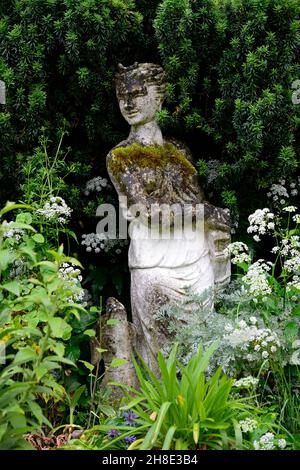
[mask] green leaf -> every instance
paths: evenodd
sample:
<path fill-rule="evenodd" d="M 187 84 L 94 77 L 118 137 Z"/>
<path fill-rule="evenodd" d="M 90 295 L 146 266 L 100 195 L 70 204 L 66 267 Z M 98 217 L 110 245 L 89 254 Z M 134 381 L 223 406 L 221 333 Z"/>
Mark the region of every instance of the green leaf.
<path fill-rule="evenodd" d="M 65 354 L 67 358 L 74 362 L 75 362 L 79 359 L 81 351 L 80 352 L 80 347 L 77 345 L 70 344 L 72 345 L 68 345 L 66 348 Z"/>
<path fill-rule="evenodd" d="M 162 447 L 162 450 L 170 450 L 171 445 L 174 435 L 176 431 L 176 426 L 171 426 L 168 430 L 165 437 Z"/>
<path fill-rule="evenodd" d="M 33 361 L 37 359 L 37 355 L 35 351 L 32 349 L 28 347 L 26 347 L 21 349 L 17 352 L 17 353 L 14 359 L 14 363 L 17 364 L 19 364 Z"/>
<path fill-rule="evenodd" d="M 0 427 L 0 442 L 2 441 L 4 436 L 6 432 L 8 427 L 8 423 L 3 423 L 5 424 L 1 424 Z"/>
<path fill-rule="evenodd" d="M 114 367 L 118 367 L 128 362 L 126 359 L 120 358 L 115 358 L 117 359 L 113 359 L 109 367 L 116 368 Z"/>
<path fill-rule="evenodd" d="M 115 325 L 119 323 L 120 323 L 120 321 L 115 319 L 111 319 L 107 321 L 106 324 L 109 325 Z"/>
<path fill-rule="evenodd" d="M 32 223 L 32 217 L 30 213 L 28 212 L 22 212 L 16 216 L 16 222 L 19 223 L 23 223 L 29 225 Z"/>
<path fill-rule="evenodd" d="M 92 372 L 93 371 L 95 366 L 92 364 L 86 361 L 82 360 L 78 361 L 82 363 L 83 363 L 86 368 L 90 371 Z"/>
<path fill-rule="evenodd" d="M 12 253 L 12 251 L 8 249 L 6 249 L 0 251 L 0 271 L 3 271 L 7 269 L 8 265 L 12 263 L 14 261 L 15 257 L 14 253 Z"/>
<path fill-rule="evenodd" d="M 170 402 L 167 402 L 163 403 L 158 414 L 157 421 L 156 420 L 153 436 L 151 440 L 151 444 L 154 445 L 157 439 L 162 425 L 166 414 L 171 404 Z"/>
<path fill-rule="evenodd" d="M 84 384 L 77 389 L 76 390 L 74 394 L 71 398 L 71 406 L 74 407 L 76 406 L 82 394 L 86 389 L 86 387 Z"/>
<path fill-rule="evenodd" d="M 34 372 L 35 370 L 36 376 L 38 381 L 40 381 L 42 377 L 46 375 L 48 372 L 48 368 L 44 366 L 40 365 L 36 367 L 35 366 Z"/>
<path fill-rule="evenodd" d="M 44 235 L 38 234 L 34 234 L 32 237 L 32 238 L 35 242 L 39 244 L 43 244 L 45 241 L 44 237 L 42 236 Z"/>
<path fill-rule="evenodd" d="M 17 204 L 13 202 L 8 202 L 4 208 L 0 211 L 0 217 L 4 215 L 6 213 L 13 210 L 18 209 L 32 209 L 32 206 L 24 204 Z"/>
<path fill-rule="evenodd" d="M 299 305 L 295 305 L 292 310 L 291 314 L 293 315 L 291 316 L 298 317 L 300 316 L 300 303 Z"/>
<path fill-rule="evenodd" d="M 69 339 L 71 335 L 72 328 L 64 319 L 60 318 L 50 318 L 49 320 L 49 324 L 51 331 L 51 333 L 52 337 L 57 338 L 61 338 L 65 340 Z"/>
<path fill-rule="evenodd" d="M 89 330 L 85 330 L 84 333 L 86 335 L 90 337 L 92 337 L 96 335 L 96 333 L 94 329 L 87 329 Z"/>
<path fill-rule="evenodd" d="M 0 285 L 0 289 L 3 289 L 9 292 L 14 294 L 15 296 L 19 297 L 20 295 L 21 290 L 21 286 L 19 281 L 14 280 L 1 286 Z"/>

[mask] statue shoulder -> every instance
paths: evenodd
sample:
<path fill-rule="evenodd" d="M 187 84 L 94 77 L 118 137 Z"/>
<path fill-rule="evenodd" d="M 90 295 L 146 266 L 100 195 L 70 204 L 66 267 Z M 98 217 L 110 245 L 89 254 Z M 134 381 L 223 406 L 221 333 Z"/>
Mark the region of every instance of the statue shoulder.
<path fill-rule="evenodd" d="M 119 143 L 110 150 L 106 157 L 106 162 L 107 162 L 111 159 L 113 150 L 117 149 L 117 148 L 126 146 L 130 145 L 130 143 L 127 138 L 126 140 L 124 140 Z"/>
<path fill-rule="evenodd" d="M 165 140 L 165 143 L 169 143 L 173 145 L 184 154 L 184 155 L 190 162 L 190 163 L 194 164 L 194 161 L 192 153 L 188 146 L 183 142 L 175 138 L 169 138 Z"/>

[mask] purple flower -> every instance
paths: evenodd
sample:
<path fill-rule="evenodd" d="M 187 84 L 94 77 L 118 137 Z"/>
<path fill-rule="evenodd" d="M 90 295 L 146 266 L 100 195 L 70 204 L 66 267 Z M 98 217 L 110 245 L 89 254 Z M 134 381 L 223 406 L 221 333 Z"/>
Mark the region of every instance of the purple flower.
<path fill-rule="evenodd" d="M 83 430 L 74 430 L 71 435 L 72 438 L 75 439 L 79 438 L 82 433 L 83 433 Z"/>
<path fill-rule="evenodd" d="M 125 442 L 127 445 L 128 446 L 133 443 L 136 439 L 136 436 L 132 435 L 131 436 L 127 436 L 124 438 Z"/>
<path fill-rule="evenodd" d="M 121 434 L 118 430 L 114 429 L 110 430 L 108 433 L 108 437 L 111 438 L 115 438 L 121 435 Z"/>
<path fill-rule="evenodd" d="M 138 417 L 137 415 L 130 410 L 126 412 L 125 411 L 123 415 L 125 419 L 125 424 L 130 426 L 130 425 L 134 424 L 134 422 Z"/>

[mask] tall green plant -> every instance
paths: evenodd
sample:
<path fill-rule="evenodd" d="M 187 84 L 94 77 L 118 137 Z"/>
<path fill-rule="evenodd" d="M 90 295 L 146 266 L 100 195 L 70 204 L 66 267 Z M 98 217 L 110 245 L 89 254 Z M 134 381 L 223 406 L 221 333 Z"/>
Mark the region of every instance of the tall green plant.
<path fill-rule="evenodd" d="M 59 271 L 63 263 L 79 264 L 76 260 L 64 256 L 61 247 L 57 252 L 52 250 L 47 252 L 41 248 L 46 239 L 30 225 L 20 221 L 23 214 L 19 214 L 16 220 L 9 223 L 4 220 L 0 220 L 0 343 L 1 348 L 0 383 L 0 449 L 23 448 L 25 444 L 23 436 L 30 431 L 43 432 L 43 429 L 50 429 L 52 425 L 45 414 L 46 405 L 49 400 L 61 401 L 65 394 L 64 388 L 55 378 L 55 374 L 61 370 L 63 365 L 74 366 L 73 362 L 66 357 L 65 350 L 66 341 L 71 337 L 70 319 L 75 316 L 79 319 L 79 312 L 86 313 L 82 305 L 76 303 L 76 297 L 81 289 L 77 284 L 63 277 Z M 10 210 L 22 208 L 20 204 L 8 204 L 0 213 L 0 219 Z"/>
<path fill-rule="evenodd" d="M 174 449 L 178 450 L 197 449 L 208 449 L 243 448 L 242 436 L 238 423 L 238 417 L 247 414 L 247 406 L 240 401 L 231 398 L 230 393 L 234 381 L 222 373 L 220 367 L 211 378 L 207 379 L 205 373 L 211 358 L 218 346 L 215 342 L 205 353 L 200 345 L 197 352 L 185 367 L 176 360 L 177 346 L 173 348 L 169 357 L 166 361 L 161 353 L 158 354 L 158 363 L 161 377 L 156 376 L 143 362 L 141 366 L 134 360 L 135 368 L 140 384 L 140 390 L 129 389 L 123 388 L 130 401 L 124 410 L 131 410 L 138 416 L 137 423 L 145 430 L 143 437 L 139 436 L 139 427 L 134 428 L 132 432 L 137 438 L 130 448 L 149 449 Z M 120 440 L 122 436 L 116 439 Z"/>

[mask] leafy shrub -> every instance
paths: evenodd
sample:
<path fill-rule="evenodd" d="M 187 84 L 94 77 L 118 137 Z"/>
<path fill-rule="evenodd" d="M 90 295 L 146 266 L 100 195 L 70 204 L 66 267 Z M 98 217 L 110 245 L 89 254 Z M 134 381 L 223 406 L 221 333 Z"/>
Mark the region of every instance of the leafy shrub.
<path fill-rule="evenodd" d="M 5 449 L 23 447 L 25 443 L 23 437 L 26 432 L 52 426 L 44 412 L 49 400 L 59 402 L 65 397 L 65 389 L 55 379 L 63 364 L 70 366 L 74 365 L 72 361 L 66 358 L 65 349 L 66 342 L 71 336 L 70 320 L 73 316 L 80 318 L 79 312 L 86 312 L 81 305 L 76 303 L 76 298 L 82 290 L 76 280 L 63 276 L 60 270 L 63 263 L 79 264 L 75 259 L 64 256 L 61 248 L 57 251 L 46 251 L 42 249 L 46 239 L 29 224 L 31 214 L 23 212 L 17 216 L 15 221 L 7 222 L 2 219 L 0 227 L 0 345 L 3 350 L 2 359 L 3 364 L 0 368 L 0 448 Z M 9 204 L 0 213 L 1 219 L 10 210 L 23 207 L 19 205 Z"/>
<path fill-rule="evenodd" d="M 201 346 L 185 367 L 176 360 L 177 346 L 173 348 L 168 360 L 164 359 L 162 354 L 158 353 L 158 362 L 161 378 L 155 376 L 151 370 L 143 363 L 146 374 L 146 378 L 141 367 L 135 361 L 135 368 L 140 384 L 140 390 L 130 390 L 128 396 L 132 398 L 130 402 L 124 409 L 129 409 L 137 415 L 137 423 L 147 430 L 145 437 L 139 438 L 139 427 L 132 431 L 138 438 L 130 448 L 149 449 L 155 448 L 184 450 L 189 449 L 216 449 L 242 446 L 237 417 L 247 413 L 247 406 L 241 402 L 230 398 L 233 380 L 223 375 L 220 367 L 211 378 L 207 379 L 205 373 L 212 355 L 217 348 L 217 344 L 213 344 L 204 354 Z"/>
<path fill-rule="evenodd" d="M 188 132 L 192 132 L 196 156 L 200 159 L 199 173 L 211 192 L 222 195 L 222 204 L 233 207 L 237 204 L 235 193 L 239 195 L 239 206 L 253 208 L 257 202 L 256 192 L 281 176 L 291 177 L 299 167 L 299 107 L 292 104 L 292 82 L 300 77 L 299 54 L 300 35 L 299 30 L 300 8 L 297 0 L 265 0 L 258 2 L 247 0 L 226 0 L 219 2 L 196 0 L 162 0 L 155 21 L 156 34 L 163 63 L 168 75 L 168 109 L 162 112 L 160 121 L 170 128 L 184 126 Z M 247 179 L 247 185 L 240 185 L 242 179 Z"/>

